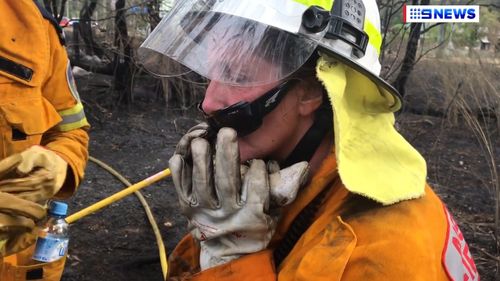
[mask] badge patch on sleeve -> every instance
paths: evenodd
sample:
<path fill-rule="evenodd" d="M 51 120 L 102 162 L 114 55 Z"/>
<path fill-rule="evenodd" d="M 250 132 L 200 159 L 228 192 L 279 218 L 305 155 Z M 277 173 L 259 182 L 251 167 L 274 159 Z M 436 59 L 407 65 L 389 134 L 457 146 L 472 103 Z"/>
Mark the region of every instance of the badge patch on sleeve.
<path fill-rule="evenodd" d="M 458 281 L 466 281 L 479 280 L 479 275 L 477 269 L 469 251 L 469 247 L 465 240 L 463 235 L 454 219 L 443 204 L 444 211 L 447 219 L 447 234 L 442 256 L 442 261 L 446 271 L 451 280 Z"/>
<path fill-rule="evenodd" d="M 66 74 L 67 76 L 67 82 L 71 93 L 75 99 L 79 102 L 80 102 L 80 98 L 78 93 L 75 81 L 72 70 L 69 60 L 68 61 Z"/>

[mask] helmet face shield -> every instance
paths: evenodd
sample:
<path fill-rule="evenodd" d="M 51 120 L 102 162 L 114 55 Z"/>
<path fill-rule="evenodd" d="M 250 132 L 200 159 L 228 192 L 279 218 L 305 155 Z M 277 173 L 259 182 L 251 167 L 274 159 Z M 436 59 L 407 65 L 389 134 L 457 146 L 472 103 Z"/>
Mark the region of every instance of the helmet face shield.
<path fill-rule="evenodd" d="M 378 86 L 380 95 L 387 100 L 387 107 L 376 111 L 385 112 L 397 111 L 402 105 L 396 90 L 380 77 L 381 64 L 378 59 L 383 38 L 380 32 L 380 19 L 377 4 L 375 0 L 277 0 L 185 0 L 179 2 L 159 24 L 138 50 L 138 56 L 148 71 L 158 76 L 177 76 L 193 71 L 211 80 L 234 86 L 255 86 L 269 84 L 284 80 L 301 67 L 316 51 L 341 62 L 369 79 Z"/>
<path fill-rule="evenodd" d="M 274 10 L 268 5 L 257 5 L 252 1 L 218 1 L 188 0 L 180 2 L 161 22 L 141 46 L 138 52 L 140 59 L 149 71 L 159 76 L 170 76 L 183 74 L 190 69 L 209 79 L 231 85 L 246 86 L 266 84 L 282 80 L 300 68 L 315 50 L 318 43 L 308 38 L 291 33 L 291 31 L 299 32 L 300 20 L 305 6 L 291 3 L 303 9 L 289 9 L 286 15 L 280 15 L 287 19 L 293 17 L 294 21 L 271 21 L 272 18 L 284 13 L 281 6 Z M 272 22 L 279 22 L 281 26 L 271 26 Z"/>

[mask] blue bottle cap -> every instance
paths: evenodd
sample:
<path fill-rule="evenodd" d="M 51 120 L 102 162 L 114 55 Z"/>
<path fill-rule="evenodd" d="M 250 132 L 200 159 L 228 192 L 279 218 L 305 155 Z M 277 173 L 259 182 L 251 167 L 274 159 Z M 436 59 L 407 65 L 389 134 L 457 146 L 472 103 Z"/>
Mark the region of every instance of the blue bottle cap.
<path fill-rule="evenodd" d="M 68 205 L 66 203 L 58 201 L 51 201 L 49 209 L 49 213 L 52 214 L 59 216 L 66 216 L 67 214 Z"/>

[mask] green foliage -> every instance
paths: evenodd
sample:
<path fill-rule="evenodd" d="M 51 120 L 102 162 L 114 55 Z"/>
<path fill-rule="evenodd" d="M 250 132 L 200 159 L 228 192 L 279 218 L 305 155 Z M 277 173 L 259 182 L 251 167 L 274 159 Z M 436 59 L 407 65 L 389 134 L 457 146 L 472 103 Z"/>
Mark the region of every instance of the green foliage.
<path fill-rule="evenodd" d="M 462 46 L 474 47 L 479 45 L 479 40 L 485 37 L 489 39 L 489 41 L 494 42 L 500 31 L 500 12 L 494 9 L 485 7 L 481 7 L 480 14 L 480 23 L 464 23 L 456 24 L 453 34 L 453 42 L 455 46 L 464 47 Z"/>

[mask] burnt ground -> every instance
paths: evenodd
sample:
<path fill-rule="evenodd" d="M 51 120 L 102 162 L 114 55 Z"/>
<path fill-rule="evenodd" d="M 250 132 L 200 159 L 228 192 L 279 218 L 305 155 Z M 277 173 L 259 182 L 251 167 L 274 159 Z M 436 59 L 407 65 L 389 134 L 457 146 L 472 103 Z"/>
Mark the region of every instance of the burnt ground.
<path fill-rule="evenodd" d="M 482 280 L 495 280 L 496 262 L 500 257 L 496 251 L 494 233 L 495 192 L 489 163 L 481 144 L 465 122 L 457 122 L 461 125 L 452 125 L 447 118 L 403 112 L 398 118 L 399 127 L 404 136 L 424 155 L 428 162 L 428 182 L 432 185 L 454 215 L 469 244 Z M 115 98 L 107 89 L 109 78 L 93 75 L 78 78 L 77 82 L 86 107 L 87 116 L 92 125 L 90 147 L 90 154 L 112 166 L 132 182 L 137 182 L 167 167 L 169 158 L 180 136 L 199 116 L 167 105 L 164 100 L 151 93 L 153 89 L 151 81 L 147 82 L 148 87 L 136 93 L 133 106 L 115 106 Z M 161 271 L 155 239 L 142 207 L 136 197 L 132 195 L 92 215 L 84 218 L 72 225 L 69 255 L 63 279 L 67 281 L 102 280 L 161 280 Z M 160 227 L 167 250 L 172 250 L 186 229 L 184 219 L 179 215 L 174 188 L 171 180 L 167 179 L 142 190 Z M 122 189 L 122 183 L 93 163 L 89 162 L 85 178 L 76 195 L 69 200 L 71 214 Z M 499 160 L 498 124 L 494 118 L 480 122 L 494 142 L 493 156 Z"/>

